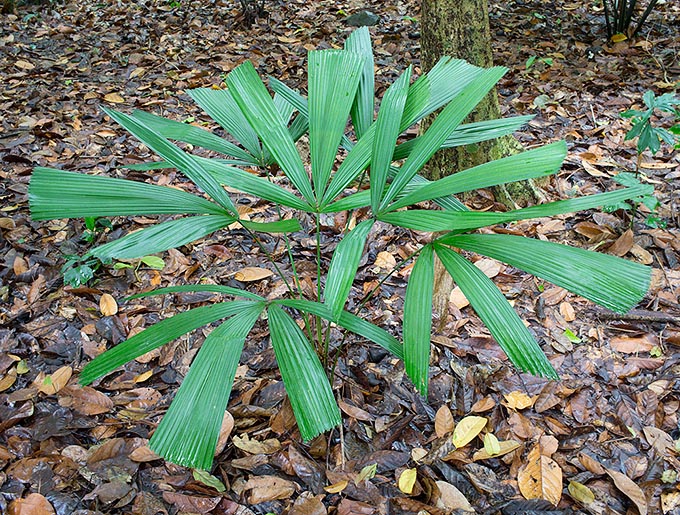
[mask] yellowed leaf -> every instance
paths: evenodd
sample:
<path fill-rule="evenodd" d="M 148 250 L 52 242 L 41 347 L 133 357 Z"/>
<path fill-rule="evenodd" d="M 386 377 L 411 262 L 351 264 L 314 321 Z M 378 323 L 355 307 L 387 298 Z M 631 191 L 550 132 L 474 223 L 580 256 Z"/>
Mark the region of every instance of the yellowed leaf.
<path fill-rule="evenodd" d="M 637 506 L 640 515 L 647 515 L 648 511 L 648 502 L 641 488 L 632 480 L 624 474 L 618 471 L 606 468 L 605 471 L 612 479 L 616 487 L 630 499 Z"/>
<path fill-rule="evenodd" d="M 624 41 L 628 39 L 626 35 L 621 33 L 616 33 L 618 34 L 614 34 L 611 39 L 613 41 L 611 42 L 618 43 Z"/>
<path fill-rule="evenodd" d="M 499 441 L 499 452 L 493 455 L 489 454 L 485 448 L 480 449 L 473 454 L 473 460 L 476 461 L 492 458 L 495 458 L 509 453 L 515 450 L 520 446 L 519 442 L 512 440 L 508 440 L 504 441 Z"/>
<path fill-rule="evenodd" d="M 453 485 L 445 481 L 436 481 L 436 485 L 439 491 L 439 495 L 436 502 L 435 507 L 445 510 L 448 513 L 458 510 L 474 513 L 474 510 L 462 492 Z"/>
<path fill-rule="evenodd" d="M 136 67 L 130 74 L 129 78 L 131 79 L 142 76 L 145 72 L 146 74 L 146 69 L 143 67 Z"/>
<path fill-rule="evenodd" d="M 456 426 L 453 433 L 452 440 L 453 445 L 458 448 L 465 446 L 476 437 L 487 424 L 487 420 L 485 417 L 473 416 L 466 416 Z"/>
<path fill-rule="evenodd" d="M 377 256 L 374 265 L 375 266 L 381 269 L 390 270 L 397 266 L 396 260 L 394 256 L 390 253 L 386 251 L 381 251 Z"/>
<path fill-rule="evenodd" d="M 661 503 L 662 511 L 664 515 L 670 513 L 680 507 L 680 491 L 672 491 L 670 492 L 666 492 L 661 494 Z"/>
<path fill-rule="evenodd" d="M 533 406 L 538 396 L 530 397 L 526 393 L 518 391 L 513 391 L 508 394 L 503 395 L 506 401 L 507 408 L 508 407 L 515 410 L 521 410 Z"/>
<path fill-rule="evenodd" d="M 585 505 L 592 503 L 595 499 L 594 494 L 590 488 L 583 484 L 575 481 L 570 481 L 568 487 L 568 491 L 571 497 L 577 501 Z"/>
<path fill-rule="evenodd" d="M 13 386 L 16 381 L 17 377 L 17 370 L 13 366 L 0 380 L 0 392 L 6 391 L 12 386 Z"/>
<path fill-rule="evenodd" d="M 36 493 L 31 493 L 22 499 L 17 499 L 10 504 L 8 508 L 8 515 L 54 515 L 55 511 L 50 503 L 42 494 Z"/>
<path fill-rule="evenodd" d="M 256 281 L 272 276 L 273 272 L 269 270 L 264 268 L 252 267 L 246 267 L 234 273 L 234 278 L 239 281 L 245 282 L 249 282 Z"/>
<path fill-rule="evenodd" d="M 485 433 L 483 442 L 484 444 L 484 449 L 488 454 L 490 456 L 495 456 L 499 454 L 501 449 L 500 443 L 495 435 L 491 433 Z"/>
<path fill-rule="evenodd" d="M 326 487 L 324 487 L 324 490 L 329 493 L 333 494 L 342 492 L 348 485 L 349 484 L 348 480 L 342 480 L 338 482 L 337 482 Z"/>
<path fill-rule="evenodd" d="M 281 449 L 281 444 L 279 440 L 275 439 L 268 439 L 263 441 L 251 440 L 246 434 L 241 437 L 235 435 L 232 440 L 235 447 L 252 454 L 273 454 Z"/>
<path fill-rule="evenodd" d="M 47 395 L 53 395 L 60 391 L 68 382 L 72 375 L 72 370 L 70 366 L 64 366 L 55 371 L 55 372 L 44 377 L 37 386 L 39 391 Z"/>
<path fill-rule="evenodd" d="M 402 471 L 399 477 L 398 482 L 398 486 L 401 491 L 409 496 L 413 491 L 413 490 L 417 476 L 417 469 L 413 468 L 409 468 Z"/>
<path fill-rule="evenodd" d="M 537 445 L 532 449 L 527 457 L 527 463 L 519 471 L 517 480 L 520 491 L 526 499 L 544 499 L 557 506 L 561 498 L 562 490 L 562 471 L 558 464 L 550 458 L 540 453 L 540 446 Z"/>
<path fill-rule="evenodd" d="M 125 101 L 123 97 L 118 93 L 114 92 L 105 95 L 104 98 L 107 101 L 113 103 L 124 103 Z"/>
<path fill-rule="evenodd" d="M 110 294 L 106 293 L 101 296 L 99 304 L 100 312 L 105 316 L 111 316 L 115 315 L 118 311 L 118 306 L 116 300 Z"/>
<path fill-rule="evenodd" d="M 450 409 L 447 405 L 442 405 L 438 410 L 435 417 L 435 432 L 438 437 L 442 437 L 452 432 L 454 428 L 454 419 Z"/>
<path fill-rule="evenodd" d="M 365 466 L 362 469 L 354 480 L 355 484 L 358 485 L 363 481 L 367 481 L 375 477 L 377 470 L 377 463 L 373 463 Z"/>
<path fill-rule="evenodd" d="M 141 383 L 146 381 L 150 378 L 151 378 L 154 372 L 153 370 L 147 370 L 147 371 L 143 373 L 138 375 L 132 380 L 136 383 Z"/>
<path fill-rule="evenodd" d="M 17 68 L 28 71 L 33 70 L 36 66 L 27 61 L 23 60 L 18 60 L 14 63 Z"/>
<path fill-rule="evenodd" d="M 428 451 L 425 449 L 417 447 L 418 448 L 413 448 L 411 451 L 411 457 L 414 462 L 418 462 L 428 455 Z"/>

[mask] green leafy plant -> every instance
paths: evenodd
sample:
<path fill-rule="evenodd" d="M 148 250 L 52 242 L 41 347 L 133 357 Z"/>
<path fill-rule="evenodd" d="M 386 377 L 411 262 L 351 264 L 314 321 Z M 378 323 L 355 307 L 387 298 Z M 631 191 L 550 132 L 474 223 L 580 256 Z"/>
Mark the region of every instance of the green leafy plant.
<path fill-rule="evenodd" d="M 288 288 L 288 295 L 270 300 L 248 291 L 223 285 L 179 285 L 139 294 L 135 298 L 185 291 L 211 291 L 235 298 L 185 311 L 159 322 L 95 358 L 80 372 L 80 383 L 89 384 L 139 356 L 201 326 L 217 323 L 205 340 L 167 412 L 154 433 L 149 446 L 170 461 L 198 468 L 209 468 L 244 342 L 255 322 L 265 313 L 275 356 L 302 438 L 308 440 L 340 423 L 341 419 L 329 378 L 341 345 L 330 345 L 331 325 L 374 342 L 404 361 L 406 372 L 420 393 L 427 395 L 435 254 L 439 258 L 501 347 L 518 369 L 553 379 L 558 375 L 532 335 L 495 284 L 464 256 L 466 250 L 498 259 L 622 313 L 640 301 L 649 286 L 649 268 L 608 255 L 538 240 L 503 234 L 474 234 L 481 227 L 608 205 L 645 194 L 650 189 L 643 185 L 506 212 L 473 212 L 453 196 L 458 193 L 556 173 L 566 155 L 566 143 L 558 142 L 478 166 L 431 183 L 417 173 L 439 148 L 472 144 L 514 132 L 531 118 L 527 116 L 465 124 L 464 119 L 505 73 L 505 68 L 481 69 L 460 60 L 444 58 L 428 73 L 412 83 L 410 67 L 386 90 L 375 118 L 374 65 L 369 33 L 365 27 L 350 35 L 343 50 L 312 51 L 308 58 L 308 99 L 276 79 L 270 79 L 273 98 L 251 63 L 245 62 L 227 75 L 227 89 L 196 89 L 188 94 L 239 143 L 234 144 L 204 129 L 137 111 L 127 114 L 106 109 L 107 114 L 160 156 L 163 161 L 134 167 L 140 170 L 174 166 L 202 190 L 203 195 L 135 181 L 42 168 L 34 170 L 29 191 L 32 214 L 35 220 L 90 216 L 193 215 L 170 219 L 92 249 L 86 255 L 103 259 L 134 259 L 184 245 L 216 231 L 225 239 L 229 225 L 237 224 L 258 243 L 258 232 L 279 234 L 288 250 L 290 272 L 283 271 L 272 257 L 271 262 Z M 413 230 L 444 233 L 419 248 L 407 261 L 415 261 L 405 293 L 402 340 L 345 309 L 368 237 L 377 221 Z M 291 249 L 303 224 L 316 235 L 316 292 L 306 299 Z M 326 270 L 321 259 L 321 216 L 348 210 L 355 212 L 356 225 L 345 230 Z M 224 186 L 271 202 L 279 214 L 275 222 L 243 220 Z M 399 138 L 408 129 L 435 111 L 440 111 L 425 133 L 406 142 Z M 176 140 L 223 154 L 225 158 L 207 158 L 185 152 L 169 140 Z M 295 141 L 308 134 L 310 163 L 304 163 Z M 262 177 L 239 167 L 263 167 Z M 271 179 L 280 170 L 288 184 Z M 354 132 L 345 134 L 348 117 Z M 368 298 L 353 303 L 362 308 Z"/>
<path fill-rule="evenodd" d="M 680 98 L 670 93 L 663 94 L 657 97 L 653 91 L 649 90 L 643 94 L 643 101 L 647 109 L 643 111 L 637 110 L 628 110 L 621 113 L 622 117 L 631 119 L 632 127 L 625 136 L 626 141 L 638 138 L 637 142 L 638 162 L 636 172 L 639 168 L 639 157 L 648 148 L 653 155 L 659 151 L 663 142 L 680 149 L 680 122 L 668 129 L 653 125 L 652 120 L 656 110 L 674 115 L 676 122 L 680 116 L 680 110 L 676 106 L 680 106 Z"/>
<path fill-rule="evenodd" d="M 637 18 L 636 23 L 633 20 L 641 3 L 636 0 L 603 0 L 605 15 L 605 19 L 608 37 L 616 42 L 627 39 L 627 37 L 635 37 L 640 30 L 658 2 L 658 0 L 648 0 L 647 4 L 643 12 Z"/>
<path fill-rule="evenodd" d="M 655 228 L 665 228 L 667 224 L 665 220 L 658 215 L 660 204 L 659 200 L 652 191 L 644 194 L 636 198 L 619 202 L 613 205 L 604 206 L 604 210 L 610 212 L 619 210 L 623 210 L 630 213 L 630 225 L 632 226 L 641 205 L 643 205 L 650 211 L 645 217 L 645 223 L 648 227 Z M 631 187 L 636 187 L 641 185 L 638 175 L 627 172 L 621 172 L 614 177 L 615 181 L 624 186 Z"/>

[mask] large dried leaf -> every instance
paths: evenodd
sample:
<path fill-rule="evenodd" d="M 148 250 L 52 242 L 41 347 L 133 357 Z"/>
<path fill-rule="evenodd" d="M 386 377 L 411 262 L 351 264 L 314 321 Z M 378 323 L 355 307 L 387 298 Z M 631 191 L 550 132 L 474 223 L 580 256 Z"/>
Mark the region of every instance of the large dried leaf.
<path fill-rule="evenodd" d="M 544 499 L 556 506 L 558 505 L 562 494 L 562 471 L 558 464 L 550 458 L 540 453 L 540 448 L 537 444 L 530 452 L 527 458 L 527 462 L 520 470 L 518 474 L 518 485 L 521 493 L 527 499 Z"/>

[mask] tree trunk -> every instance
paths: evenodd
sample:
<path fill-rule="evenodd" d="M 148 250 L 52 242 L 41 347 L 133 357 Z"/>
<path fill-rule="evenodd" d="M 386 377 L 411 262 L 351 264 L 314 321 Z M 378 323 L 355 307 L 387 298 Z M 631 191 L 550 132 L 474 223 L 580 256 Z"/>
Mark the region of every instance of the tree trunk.
<path fill-rule="evenodd" d="M 487 0 L 421 0 L 421 60 L 423 71 L 429 71 L 443 55 L 465 60 L 479 67 L 492 67 L 493 63 Z M 513 138 L 509 136 L 470 146 L 441 150 L 435 154 L 426 167 L 425 177 L 434 180 L 471 167 L 521 151 L 521 145 Z M 452 282 L 442 265 L 437 263 L 435 271 L 435 288 L 433 302 L 435 320 L 440 330 L 446 322 Z M 540 197 L 531 182 L 513 183 L 511 190 L 503 186 L 494 189 L 497 199 L 513 209 L 517 204 L 525 205 Z M 470 122 L 501 118 L 497 93 L 494 87 L 465 121 Z"/>
<path fill-rule="evenodd" d="M 15 0 L 3 0 L 2 8 L 0 9 L 0 13 L 3 14 L 15 14 L 16 12 L 16 4 Z"/>

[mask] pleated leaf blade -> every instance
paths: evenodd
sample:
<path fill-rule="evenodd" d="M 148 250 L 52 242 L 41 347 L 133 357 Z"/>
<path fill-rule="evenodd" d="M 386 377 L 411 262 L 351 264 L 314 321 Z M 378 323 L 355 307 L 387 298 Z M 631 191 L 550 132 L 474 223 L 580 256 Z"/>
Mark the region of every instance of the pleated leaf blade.
<path fill-rule="evenodd" d="M 266 300 L 262 297 L 248 291 L 223 285 L 205 284 L 198 284 L 196 285 L 179 285 L 161 288 L 140 293 L 128 297 L 124 300 L 129 300 L 171 293 L 192 292 L 210 292 L 247 298 L 252 300 L 261 301 Z"/>
<path fill-rule="evenodd" d="M 644 296 L 648 290 L 651 278 L 651 271 L 649 267 L 613 256 L 550 242 L 511 235 L 491 234 L 472 234 L 470 235 L 446 236 L 439 240 L 444 243 L 478 253 L 504 262 L 564 288 L 619 313 L 624 313 L 636 305 Z"/>
<path fill-rule="evenodd" d="M 510 304 L 493 282 L 480 270 L 467 260 L 446 246 L 436 245 L 435 250 L 443 265 L 460 288 L 472 307 L 514 365 L 523 371 L 544 377 L 558 379 L 557 374 L 540 347 Z"/>
<path fill-rule="evenodd" d="M 282 377 L 302 438 L 307 441 L 341 423 L 340 413 L 324 370 L 314 350 L 294 320 L 279 305 L 273 304 L 268 309 L 268 315 L 271 340 Z"/>
<path fill-rule="evenodd" d="M 351 111 L 352 122 L 357 136 L 357 138 L 361 138 L 365 133 L 373 122 L 374 110 L 375 89 L 374 82 L 374 62 L 371 39 L 368 27 L 361 27 L 351 33 L 345 42 L 344 48 L 348 51 L 357 54 L 363 58 L 363 62 L 360 81 L 356 96 Z"/>
<path fill-rule="evenodd" d="M 345 235 L 334 251 L 328 271 L 324 294 L 324 301 L 330 308 L 333 321 L 337 321 L 342 312 L 352 286 L 368 235 L 374 224 L 374 220 L 366 220 L 357 225 L 352 231 Z"/>
<path fill-rule="evenodd" d="M 172 188 L 121 179 L 77 173 L 41 167 L 34 168 L 29 187 L 29 203 L 32 219 L 43 220 L 66 218 L 122 216 L 165 214 L 210 214 L 225 215 L 224 209 L 206 199 Z"/>
<path fill-rule="evenodd" d="M 432 316 L 432 304 L 434 277 L 434 255 L 432 247 L 428 245 L 422 249 L 414 265 L 408 282 L 404 301 L 403 324 L 403 337 L 404 363 L 406 372 L 413 382 L 416 388 L 423 396 L 427 396 Z"/>
<path fill-rule="evenodd" d="M 149 447 L 155 452 L 167 460 L 188 467 L 207 470 L 211 468 L 223 418 L 228 402 L 245 339 L 264 308 L 264 303 L 252 303 L 247 309 L 235 315 L 216 328 L 207 336 L 165 415 L 150 440 Z"/>

